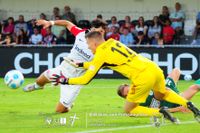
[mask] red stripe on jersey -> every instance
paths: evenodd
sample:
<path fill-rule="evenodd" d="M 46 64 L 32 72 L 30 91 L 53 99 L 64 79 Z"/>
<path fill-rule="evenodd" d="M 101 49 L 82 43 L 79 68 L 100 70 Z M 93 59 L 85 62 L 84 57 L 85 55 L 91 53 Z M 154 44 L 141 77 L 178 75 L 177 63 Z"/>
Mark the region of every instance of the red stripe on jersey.
<path fill-rule="evenodd" d="M 87 31 L 84 29 L 82 29 L 76 26 L 74 26 L 72 27 L 70 32 L 75 36 L 77 36 L 80 32 Z"/>

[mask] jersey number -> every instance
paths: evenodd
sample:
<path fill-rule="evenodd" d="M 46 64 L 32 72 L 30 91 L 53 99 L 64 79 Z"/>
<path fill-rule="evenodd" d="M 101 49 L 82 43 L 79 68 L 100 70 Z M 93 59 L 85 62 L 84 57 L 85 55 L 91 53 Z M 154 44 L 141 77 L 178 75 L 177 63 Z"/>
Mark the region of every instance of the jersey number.
<path fill-rule="evenodd" d="M 127 53 L 124 53 L 123 51 L 120 50 L 120 48 L 122 48 L 122 46 L 119 45 L 119 43 L 116 43 L 116 47 L 111 47 L 111 50 L 112 52 L 115 52 L 115 51 L 127 58 L 131 55 L 133 54 L 128 48 L 125 48 L 126 49 Z M 116 47 L 118 47 L 116 48 Z"/>

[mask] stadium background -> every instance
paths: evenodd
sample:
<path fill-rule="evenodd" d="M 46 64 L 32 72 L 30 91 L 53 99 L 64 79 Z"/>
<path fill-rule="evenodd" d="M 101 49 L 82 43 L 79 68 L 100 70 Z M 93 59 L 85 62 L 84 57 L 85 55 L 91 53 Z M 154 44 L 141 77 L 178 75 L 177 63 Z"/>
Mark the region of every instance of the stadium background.
<path fill-rule="evenodd" d="M 129 83 L 128 80 L 114 80 L 110 79 L 94 80 L 92 84 L 88 85 L 82 89 L 75 106 L 72 111 L 66 114 L 59 114 L 53 113 L 54 109 L 59 97 L 59 88 L 48 85 L 44 90 L 26 94 L 21 89 L 15 90 L 8 89 L 1 77 L 0 88 L 0 132 L 4 133 L 37 133 L 49 132 L 53 133 L 76 132 L 101 131 L 106 133 L 110 132 L 119 133 L 124 132 L 129 133 L 145 133 L 151 131 L 151 133 L 184 133 L 188 132 L 199 133 L 199 124 L 194 121 L 192 114 L 173 114 L 181 120 L 182 124 L 177 126 L 167 123 L 159 128 L 152 127 L 154 126 L 145 124 L 150 124 L 150 118 L 137 118 L 116 116 L 112 117 L 101 117 L 89 116 L 96 113 L 100 115 L 103 113 L 113 114 L 123 112 L 124 101 L 116 95 L 116 89 L 119 84 Z M 0 0 L 0 21 L 12 16 L 17 20 L 20 14 L 24 15 L 26 22 L 34 18 L 39 18 L 40 13 L 44 12 L 50 18 L 53 9 L 56 5 L 62 10 L 65 5 L 70 5 L 78 20 L 86 19 L 93 20 L 97 14 L 102 14 L 105 20 L 110 19 L 113 15 L 117 16 L 118 20 L 124 19 L 125 15 L 130 15 L 132 20 L 136 20 L 140 16 L 144 16 L 146 21 L 161 13 L 161 8 L 165 5 L 169 7 L 170 11 L 174 11 L 174 4 L 178 1 L 182 4 L 183 9 L 186 13 L 186 19 L 185 24 L 187 36 L 191 36 L 190 26 L 194 28 L 196 16 L 200 9 L 200 0 L 114 0 L 31 0 Z M 69 52 L 71 46 L 32 46 L 28 45 L 9 47 L 0 45 L 0 77 L 4 76 L 6 72 L 20 66 L 26 70 L 25 76 L 26 80 L 24 86 L 35 81 L 35 78 L 26 78 L 29 77 L 36 77 L 44 70 L 58 65 L 61 60 L 61 55 L 63 56 Z M 164 48 L 148 47 L 136 47 L 132 46 L 132 48 L 157 62 L 160 66 L 164 66 L 165 74 L 167 74 L 173 67 L 177 66 L 181 68 L 185 74 L 192 74 L 194 78 L 199 78 L 200 72 L 199 66 L 200 58 L 200 50 L 199 46 L 192 46 L 189 42 L 184 45 L 170 46 Z M 68 119 L 75 115 L 80 119 L 75 122 L 74 128 L 67 125 L 61 125 L 57 121 L 64 118 Z M 178 85 L 181 92 L 191 85 L 194 81 L 180 81 Z M 106 70 L 101 72 L 100 77 L 104 77 L 110 78 L 111 71 Z M 199 100 L 199 93 L 192 101 L 200 107 Z M 50 125 L 46 122 L 50 120 L 54 121 Z M 89 118 L 87 122 L 85 116 Z M 115 74 L 113 77 L 118 78 Z"/>
<path fill-rule="evenodd" d="M 26 20 L 28 20 L 34 17 L 38 18 L 40 13 L 44 12 L 48 15 L 52 15 L 52 9 L 56 6 L 58 6 L 62 10 L 64 5 L 69 5 L 72 9 L 72 11 L 76 14 L 78 19 L 87 19 L 91 20 L 95 18 L 97 14 L 102 14 L 104 17 L 104 19 L 110 19 L 111 16 L 116 15 L 119 20 L 124 18 L 126 15 L 130 15 L 132 19 L 138 19 L 139 16 L 144 16 L 145 19 L 152 19 L 154 15 L 159 15 L 161 11 L 162 6 L 166 5 L 171 9 L 169 10 L 174 10 L 174 5 L 177 1 L 181 3 L 183 8 L 186 13 L 186 19 L 195 20 L 197 12 L 200 10 L 200 1 L 198 0 L 0 0 L 0 8 L 1 12 L 0 19 L 7 19 L 7 17 L 12 16 L 16 19 L 18 18 L 19 14 L 23 14 L 24 15 Z"/>
<path fill-rule="evenodd" d="M 36 0 L 32 1 L 28 0 L 11 0 L 0 0 L 0 20 L 4 20 L 11 16 L 16 20 L 20 14 L 24 15 L 25 21 L 29 21 L 33 18 L 39 18 L 39 13 L 45 13 L 49 19 L 52 14 L 52 9 L 57 6 L 61 9 L 62 14 L 64 5 L 69 5 L 76 16 L 78 20 L 91 20 L 95 19 L 97 14 L 102 14 L 104 19 L 105 20 L 109 20 L 112 16 L 116 16 L 120 20 L 124 19 L 126 15 L 130 16 L 132 20 L 137 20 L 139 16 L 143 16 L 147 20 L 152 20 L 153 16 L 161 14 L 161 9 L 164 5 L 168 6 L 170 11 L 174 11 L 174 4 L 178 1 L 174 0 L 124 0 L 126 1 L 118 0 L 83 0 L 85 1 L 77 0 L 41 0 Z M 199 67 L 200 57 L 198 53 L 198 49 L 194 48 L 187 49 L 186 47 L 190 47 L 189 42 L 185 47 L 179 45 L 179 50 L 177 51 L 172 48 L 170 48 L 174 51 L 168 53 L 176 53 L 176 55 L 173 55 L 172 61 L 166 56 L 161 56 L 163 49 L 152 48 L 152 52 L 151 50 L 147 52 L 148 49 L 149 48 L 143 48 L 139 49 L 139 52 L 146 52 L 152 56 L 157 53 L 156 51 L 162 50 L 159 54 L 160 59 L 154 60 L 158 63 L 159 62 L 160 66 L 164 66 L 165 74 L 169 73 L 173 67 L 176 67 L 175 62 L 176 57 L 180 54 L 191 54 L 189 58 L 181 59 L 182 66 L 180 66 L 182 70 L 185 70 L 184 74 L 192 74 L 196 79 L 200 73 Z M 21 52 L 31 51 L 32 57 L 34 55 L 33 51 L 38 51 L 35 53 L 44 53 L 39 60 L 43 60 L 49 63 L 39 65 L 35 59 L 26 58 L 25 63 L 26 64 L 28 63 L 33 66 L 31 73 L 23 73 L 27 76 L 32 77 L 38 76 L 39 72 L 40 73 L 47 68 L 55 67 L 57 65 L 48 60 L 48 56 L 49 52 L 44 50 L 46 48 L 41 48 L 39 52 L 37 48 L 29 48 L 29 50 L 24 48 L 6 48 L 8 49 L 2 48 L 0 50 L 3 56 L 0 57 L 0 60 L 4 60 L 7 58 L 13 62 L 2 62 L 0 65 L 2 69 L 0 76 L 3 76 L 8 70 L 16 68 L 15 59 Z M 185 34 L 189 36 L 193 35 L 191 29 L 195 26 L 196 16 L 200 8 L 200 0 L 193 0 L 187 1 L 183 0 L 179 0 L 186 15 L 185 28 Z M 112 77 L 110 75 L 111 71 L 103 71 L 103 76 L 99 77 Z M 54 47 L 54 51 L 57 53 L 63 52 L 62 48 Z M 65 46 L 66 51 L 69 52 L 71 46 Z M 39 70 L 37 71 L 35 66 L 39 66 Z M 56 57 L 55 55 L 52 58 L 53 61 Z M 185 52 L 179 52 L 183 50 Z M 168 47 L 164 49 L 169 49 Z M 20 62 L 23 64 L 25 62 Z M 118 77 L 117 75 L 113 77 Z M 193 70 L 192 72 L 189 70 Z M 14 54 L 7 54 L 12 53 Z M 24 67 L 29 68 L 31 67 Z"/>

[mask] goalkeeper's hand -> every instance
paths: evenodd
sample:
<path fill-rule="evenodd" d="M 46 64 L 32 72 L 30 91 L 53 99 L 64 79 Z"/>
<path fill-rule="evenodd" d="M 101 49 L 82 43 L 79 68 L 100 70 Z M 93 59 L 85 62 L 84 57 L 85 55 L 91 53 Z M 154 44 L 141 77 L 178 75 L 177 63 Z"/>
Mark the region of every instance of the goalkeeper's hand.
<path fill-rule="evenodd" d="M 55 74 L 54 73 L 50 79 L 50 81 L 51 81 L 53 85 L 57 86 L 57 85 L 61 84 L 65 85 L 69 83 L 68 82 L 69 78 L 65 77 L 62 73 L 61 71 L 60 74 L 61 75 Z"/>

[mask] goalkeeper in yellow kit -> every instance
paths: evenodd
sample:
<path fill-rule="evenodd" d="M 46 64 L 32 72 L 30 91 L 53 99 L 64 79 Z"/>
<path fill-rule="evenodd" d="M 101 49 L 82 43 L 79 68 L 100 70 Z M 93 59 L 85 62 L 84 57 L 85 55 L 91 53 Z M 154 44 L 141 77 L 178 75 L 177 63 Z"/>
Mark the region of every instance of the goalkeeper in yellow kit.
<path fill-rule="evenodd" d="M 173 103 L 179 104 L 183 106 L 188 107 L 194 114 L 196 119 L 198 119 L 200 115 L 200 111 L 190 102 L 180 96 L 174 92 L 165 88 L 165 79 L 162 70 L 155 63 L 148 59 L 138 54 L 121 43 L 113 39 L 110 39 L 106 42 L 99 32 L 91 32 L 86 35 L 87 42 L 90 48 L 95 55 L 93 60 L 90 62 L 78 63 L 78 66 L 87 69 L 86 73 L 82 76 L 74 78 L 68 78 L 64 76 L 61 71 L 60 75 L 53 74 L 51 79 L 56 85 L 60 84 L 88 84 L 94 77 L 101 68 L 105 66 L 116 71 L 120 73 L 132 81 L 131 88 L 126 98 L 125 112 L 129 114 L 145 116 L 159 116 L 163 114 L 165 118 L 166 118 L 173 122 L 176 122 L 176 119 L 172 117 L 169 113 L 166 108 L 157 109 L 149 108 L 138 105 L 145 102 L 151 89 L 153 88 L 154 93 L 156 100 L 164 100 Z"/>

